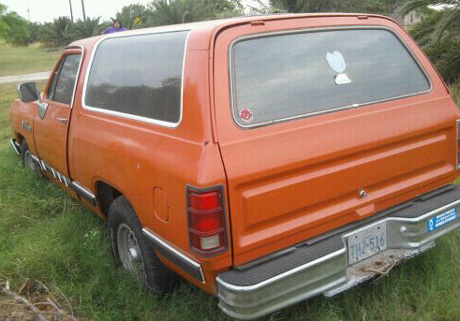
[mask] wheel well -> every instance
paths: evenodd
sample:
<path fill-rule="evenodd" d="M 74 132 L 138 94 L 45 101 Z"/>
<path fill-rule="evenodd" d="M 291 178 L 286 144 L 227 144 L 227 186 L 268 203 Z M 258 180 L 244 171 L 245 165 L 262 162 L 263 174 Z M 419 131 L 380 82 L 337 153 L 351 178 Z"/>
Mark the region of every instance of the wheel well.
<path fill-rule="evenodd" d="M 96 190 L 97 198 L 99 202 L 101 209 L 102 213 L 107 217 L 108 217 L 110 207 L 112 203 L 118 196 L 122 195 L 122 193 L 112 186 L 104 182 L 98 181 L 96 184 Z"/>
<path fill-rule="evenodd" d="M 17 141 L 20 146 L 25 139 L 24 136 L 20 135 L 22 134 L 17 133 Z"/>

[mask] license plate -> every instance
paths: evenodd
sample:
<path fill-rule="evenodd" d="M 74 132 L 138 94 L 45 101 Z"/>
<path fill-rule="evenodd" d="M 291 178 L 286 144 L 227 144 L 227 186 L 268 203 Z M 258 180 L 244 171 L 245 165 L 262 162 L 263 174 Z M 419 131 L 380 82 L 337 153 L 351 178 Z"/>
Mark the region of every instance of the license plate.
<path fill-rule="evenodd" d="M 371 256 L 386 249 L 387 245 L 386 227 L 386 223 L 382 223 L 359 232 L 350 235 L 347 240 L 348 252 L 348 260 L 349 264 L 355 263 Z"/>

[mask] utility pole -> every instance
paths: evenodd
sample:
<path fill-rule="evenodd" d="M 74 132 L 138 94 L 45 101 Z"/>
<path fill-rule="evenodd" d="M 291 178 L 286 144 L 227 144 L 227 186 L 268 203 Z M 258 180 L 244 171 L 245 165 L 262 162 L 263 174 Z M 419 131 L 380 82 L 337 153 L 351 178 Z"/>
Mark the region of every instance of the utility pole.
<path fill-rule="evenodd" d="M 81 0 L 82 10 L 83 16 L 83 20 L 86 21 L 86 17 L 84 4 L 84 0 Z"/>
<path fill-rule="evenodd" d="M 71 0 L 69 0 L 69 4 L 70 10 L 71 20 L 73 24 L 74 21 L 73 16 L 72 5 Z"/>
<path fill-rule="evenodd" d="M 27 9 L 28 16 L 28 20 L 30 23 L 30 9 L 29 5 Z"/>

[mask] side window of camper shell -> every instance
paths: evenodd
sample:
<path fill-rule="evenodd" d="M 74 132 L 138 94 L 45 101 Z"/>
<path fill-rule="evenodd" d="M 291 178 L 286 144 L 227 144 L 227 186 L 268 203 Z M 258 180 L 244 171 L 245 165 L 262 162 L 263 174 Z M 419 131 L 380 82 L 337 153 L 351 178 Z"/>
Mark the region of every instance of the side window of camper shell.
<path fill-rule="evenodd" d="M 116 37 L 102 40 L 97 47 L 93 59 L 88 77 L 83 101 L 86 108 L 93 109 L 118 116 L 168 125 L 179 123 L 181 118 L 183 65 L 184 65 L 186 41 L 189 31 L 172 32 Z"/>

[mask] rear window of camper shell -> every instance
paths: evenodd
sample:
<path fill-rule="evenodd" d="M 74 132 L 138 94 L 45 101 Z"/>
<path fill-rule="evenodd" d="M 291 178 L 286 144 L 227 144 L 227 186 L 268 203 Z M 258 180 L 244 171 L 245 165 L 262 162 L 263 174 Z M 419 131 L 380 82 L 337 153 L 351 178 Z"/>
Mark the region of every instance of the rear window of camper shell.
<path fill-rule="evenodd" d="M 242 127 L 254 127 L 297 118 L 357 107 L 372 103 L 424 93 L 431 90 L 431 82 L 413 55 L 398 36 L 387 28 L 357 28 L 313 29 L 295 32 L 258 35 L 237 39 L 229 49 L 233 116 L 237 124 Z"/>

